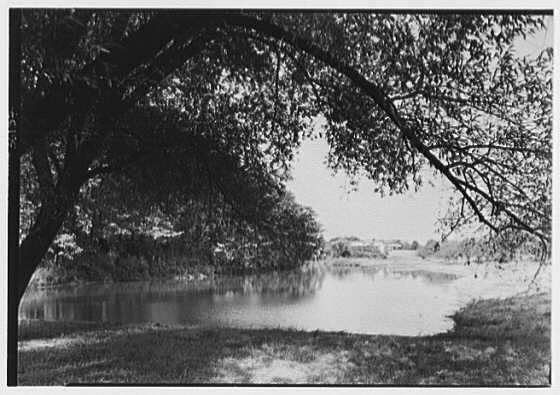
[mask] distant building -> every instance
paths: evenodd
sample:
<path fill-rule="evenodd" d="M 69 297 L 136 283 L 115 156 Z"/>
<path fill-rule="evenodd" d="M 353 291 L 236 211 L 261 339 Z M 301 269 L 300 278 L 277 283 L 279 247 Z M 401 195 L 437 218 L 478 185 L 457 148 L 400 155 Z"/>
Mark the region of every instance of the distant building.
<path fill-rule="evenodd" d="M 372 245 L 377 248 L 380 252 L 384 254 L 388 254 L 391 251 L 397 250 L 401 250 L 404 248 L 404 244 L 399 240 L 376 240 L 374 239 L 371 244 Z"/>
<path fill-rule="evenodd" d="M 387 247 L 390 251 L 395 250 L 399 250 L 403 249 L 403 245 L 402 242 L 398 241 L 393 241 L 395 242 L 391 242 L 387 243 Z"/>
<path fill-rule="evenodd" d="M 388 252 L 388 248 L 387 243 L 381 240 L 374 240 L 372 244 L 372 245 L 378 249 L 381 253 L 386 255 Z"/>
<path fill-rule="evenodd" d="M 349 248 L 350 247 L 364 247 L 368 246 L 368 243 L 362 240 L 353 240 L 348 243 Z"/>

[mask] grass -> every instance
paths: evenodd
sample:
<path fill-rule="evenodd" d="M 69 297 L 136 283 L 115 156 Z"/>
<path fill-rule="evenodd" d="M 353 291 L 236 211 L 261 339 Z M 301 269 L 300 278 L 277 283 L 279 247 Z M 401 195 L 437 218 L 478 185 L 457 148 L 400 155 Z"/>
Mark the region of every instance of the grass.
<path fill-rule="evenodd" d="M 500 300 L 494 299 L 471 304 L 454 315 L 456 326 L 453 332 L 426 337 L 375 336 L 321 331 L 310 332 L 274 329 L 207 329 L 153 324 L 125 325 L 31 321 L 20 321 L 18 378 L 21 385 L 60 385 L 74 383 L 172 383 L 195 384 L 206 383 L 373 384 L 444 385 L 550 385 L 550 298 L 546 293 Z"/>

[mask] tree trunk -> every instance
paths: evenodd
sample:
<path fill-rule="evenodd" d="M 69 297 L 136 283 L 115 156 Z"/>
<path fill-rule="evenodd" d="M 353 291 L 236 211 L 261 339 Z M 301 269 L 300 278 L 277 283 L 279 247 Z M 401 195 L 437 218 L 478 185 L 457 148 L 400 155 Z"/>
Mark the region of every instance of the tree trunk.
<path fill-rule="evenodd" d="M 19 255 L 20 261 L 18 269 L 18 305 L 19 305 L 33 274 L 55 238 L 67 216 L 70 209 L 76 202 L 80 187 L 87 178 L 88 165 L 91 161 L 91 156 L 88 151 L 84 150 L 77 154 L 75 160 L 69 160 L 66 168 L 60 176 L 56 186 L 52 185 L 52 180 L 48 179 L 50 175 L 45 172 L 45 164 L 40 162 L 41 152 L 37 153 L 37 160 L 34 164 L 39 176 L 40 186 L 42 190 L 42 202 L 36 219 L 28 234 L 19 247 Z"/>
<path fill-rule="evenodd" d="M 18 304 L 20 303 L 33 274 L 56 236 L 67 214 L 67 210 L 58 210 L 51 212 L 51 205 L 43 205 L 40 210 L 34 225 L 19 247 L 20 264 L 19 265 L 17 286 L 18 292 Z"/>

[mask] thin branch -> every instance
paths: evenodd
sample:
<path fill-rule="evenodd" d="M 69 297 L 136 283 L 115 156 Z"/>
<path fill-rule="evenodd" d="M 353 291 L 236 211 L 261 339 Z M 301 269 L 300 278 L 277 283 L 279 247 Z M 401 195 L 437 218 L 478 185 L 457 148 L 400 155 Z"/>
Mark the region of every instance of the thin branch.
<path fill-rule="evenodd" d="M 414 91 L 407 94 L 390 96 L 390 100 L 394 102 L 408 99 L 415 97 L 421 94 L 423 92 L 419 90 L 415 91 Z"/>
<path fill-rule="evenodd" d="M 32 157 L 32 163 L 37 174 L 37 180 L 39 184 L 42 204 L 45 204 L 50 201 L 55 192 L 55 182 L 51 170 L 47 152 L 48 150 L 47 144 L 45 140 L 38 140 L 33 148 Z"/>
<path fill-rule="evenodd" d="M 437 144 L 428 146 L 429 149 L 455 149 L 463 151 L 474 149 L 494 149 L 504 151 L 519 152 L 526 153 L 524 152 L 532 153 L 538 155 L 549 155 L 549 153 L 544 150 L 533 149 L 525 147 L 515 147 L 499 145 L 487 144 L 476 144 L 461 146 L 449 143 L 444 145 L 442 144 Z"/>

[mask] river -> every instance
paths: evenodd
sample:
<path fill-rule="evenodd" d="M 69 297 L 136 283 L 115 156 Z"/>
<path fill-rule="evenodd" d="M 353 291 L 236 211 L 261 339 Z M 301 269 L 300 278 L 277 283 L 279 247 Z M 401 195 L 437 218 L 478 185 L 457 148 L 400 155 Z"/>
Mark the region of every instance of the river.
<path fill-rule="evenodd" d="M 20 309 L 20 318 L 32 319 L 131 323 L 154 322 L 206 327 L 279 328 L 339 331 L 372 334 L 387 334 L 413 336 L 444 332 L 452 328 L 453 323 L 449 316 L 479 293 L 489 296 L 505 296 L 492 294 L 504 281 L 490 281 L 487 275 L 473 276 L 473 270 L 459 265 L 435 265 L 417 261 L 404 263 L 388 259 L 385 263 L 356 266 L 334 266 L 319 264 L 288 272 L 187 281 L 155 281 L 116 283 L 93 283 L 77 286 L 64 286 L 51 289 L 30 290 L 24 297 Z"/>

